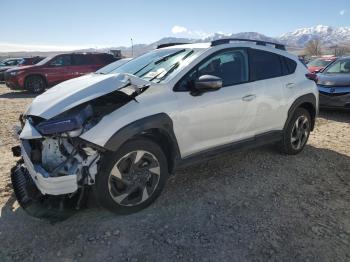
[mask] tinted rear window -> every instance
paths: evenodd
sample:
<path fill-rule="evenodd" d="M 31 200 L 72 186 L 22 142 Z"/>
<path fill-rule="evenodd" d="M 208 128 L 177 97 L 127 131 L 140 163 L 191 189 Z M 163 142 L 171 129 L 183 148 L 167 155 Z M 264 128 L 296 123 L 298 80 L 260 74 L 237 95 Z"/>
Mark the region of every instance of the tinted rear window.
<path fill-rule="evenodd" d="M 108 54 L 102 54 L 97 56 L 97 60 L 99 63 L 100 64 L 108 64 L 114 62 L 116 60 L 112 55 Z"/>
<path fill-rule="evenodd" d="M 253 79 L 256 80 L 260 80 L 272 78 L 281 76 L 283 75 L 280 57 L 279 55 L 273 53 L 260 50 L 252 50 L 251 55 L 250 61 L 252 70 Z"/>
<path fill-rule="evenodd" d="M 73 58 L 73 65 L 85 65 L 94 64 L 94 62 L 91 58 L 91 56 L 82 54 L 77 54 L 72 56 Z"/>

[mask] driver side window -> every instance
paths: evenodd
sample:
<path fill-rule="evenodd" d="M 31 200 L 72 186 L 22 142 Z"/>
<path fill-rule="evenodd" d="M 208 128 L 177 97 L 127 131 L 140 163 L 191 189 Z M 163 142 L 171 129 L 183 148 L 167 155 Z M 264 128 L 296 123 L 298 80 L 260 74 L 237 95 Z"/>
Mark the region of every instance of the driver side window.
<path fill-rule="evenodd" d="M 205 75 L 210 75 L 222 78 L 223 83 L 223 87 L 228 86 L 234 85 L 246 82 L 249 80 L 249 75 L 248 56 L 246 50 L 231 50 L 229 51 L 225 50 L 205 60 L 198 65 L 193 69 L 177 84 L 176 89 L 178 91 L 185 91 L 192 90 L 195 82 L 200 76 Z"/>

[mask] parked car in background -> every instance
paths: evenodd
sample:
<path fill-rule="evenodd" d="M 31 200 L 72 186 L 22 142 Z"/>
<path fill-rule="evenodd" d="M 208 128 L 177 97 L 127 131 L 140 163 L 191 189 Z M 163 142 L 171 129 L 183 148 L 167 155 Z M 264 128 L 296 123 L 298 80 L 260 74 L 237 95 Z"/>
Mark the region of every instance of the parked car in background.
<path fill-rule="evenodd" d="M 34 65 L 43 60 L 44 58 L 45 60 L 45 57 L 36 56 L 32 57 L 22 58 L 23 59 L 19 62 L 18 66 Z"/>
<path fill-rule="evenodd" d="M 0 62 L 0 80 L 1 82 L 4 81 L 4 72 L 9 69 L 10 69 L 19 65 L 19 64 L 22 60 L 22 58 L 7 58 L 9 59 L 5 59 Z"/>
<path fill-rule="evenodd" d="M 34 65 L 44 59 L 46 57 L 42 57 L 36 56 L 35 57 L 19 58 L 17 58 L 13 60 L 7 61 L 6 66 L 0 66 L 0 81 L 4 81 L 4 76 L 6 71 L 13 68 L 20 66 Z"/>
<path fill-rule="evenodd" d="M 35 65 L 29 66 L 23 66 L 6 71 L 5 76 L 5 81 L 7 86 L 12 89 L 19 90 L 28 90 L 34 93 L 38 93 L 42 92 L 47 88 L 69 79 L 75 78 L 89 73 L 94 72 L 102 67 L 115 61 L 115 59 L 111 54 L 103 53 L 68 53 L 66 54 L 61 54 L 51 57 L 47 57 Z"/>
<path fill-rule="evenodd" d="M 133 58 L 122 58 L 124 59 L 120 59 L 96 71 L 95 73 L 100 74 L 108 74 L 122 65 L 123 65 L 132 59 Z"/>
<path fill-rule="evenodd" d="M 3 67 L 12 66 L 16 66 L 21 62 L 23 58 L 7 58 L 9 59 L 5 59 L 0 62 L 0 68 Z"/>
<path fill-rule="evenodd" d="M 320 107 L 325 108 L 335 108 L 350 109 L 350 57 L 346 57 L 338 59 L 323 70 L 322 73 L 317 74 L 317 78 L 316 79 L 319 90 Z"/>
<path fill-rule="evenodd" d="M 317 58 L 311 61 L 307 64 L 308 69 L 310 73 L 317 73 L 321 71 L 331 63 L 336 60 L 336 57 L 332 56 L 325 56 L 327 57 L 323 57 Z"/>

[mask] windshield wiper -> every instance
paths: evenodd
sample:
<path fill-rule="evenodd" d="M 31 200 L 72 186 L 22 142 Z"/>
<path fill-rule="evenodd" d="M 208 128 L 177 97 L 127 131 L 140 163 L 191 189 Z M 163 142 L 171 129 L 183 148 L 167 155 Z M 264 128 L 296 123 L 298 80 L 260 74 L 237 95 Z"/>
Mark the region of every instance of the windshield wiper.
<path fill-rule="evenodd" d="M 134 73 L 132 74 L 135 75 L 139 73 L 153 63 L 156 65 L 167 60 L 171 57 L 183 52 L 187 50 L 185 49 L 181 49 L 183 50 L 180 50 L 171 54 L 164 56 L 159 59 L 155 61 L 152 61 L 148 63 L 140 69 Z M 141 77 L 145 75 L 152 70 L 152 69 L 148 71 L 140 76 Z"/>
<path fill-rule="evenodd" d="M 164 76 L 161 77 L 158 82 L 159 83 L 163 80 L 177 68 L 180 64 L 179 60 L 178 62 L 174 63 L 170 68 L 164 75 Z M 160 75 L 159 73 L 156 77 L 152 78 L 150 81 L 154 80 L 159 74 Z"/>
<path fill-rule="evenodd" d="M 159 79 L 158 83 L 159 83 L 163 80 L 166 79 L 167 76 L 171 74 L 174 70 L 178 68 L 180 64 L 180 61 L 178 61 L 172 65 L 166 73 L 166 74 Z M 183 61 L 188 58 L 188 57 L 194 53 L 194 51 L 192 50 L 186 54 L 181 60 L 182 61 Z M 153 78 L 152 79 L 153 81 Z"/>
<path fill-rule="evenodd" d="M 153 63 L 155 63 L 155 65 L 156 65 L 167 60 L 172 57 L 177 55 L 185 51 L 186 51 L 186 49 L 182 49 L 173 53 L 162 57 Z"/>

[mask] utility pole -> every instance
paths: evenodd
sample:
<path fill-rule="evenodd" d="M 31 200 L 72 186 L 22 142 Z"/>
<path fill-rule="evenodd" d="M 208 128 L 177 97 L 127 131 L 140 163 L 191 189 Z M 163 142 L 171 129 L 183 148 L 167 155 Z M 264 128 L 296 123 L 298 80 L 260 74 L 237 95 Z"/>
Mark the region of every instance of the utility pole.
<path fill-rule="evenodd" d="M 131 47 L 132 51 L 131 54 L 132 52 L 131 57 L 135 56 L 134 55 L 134 49 L 133 44 L 133 40 L 131 37 Z"/>

